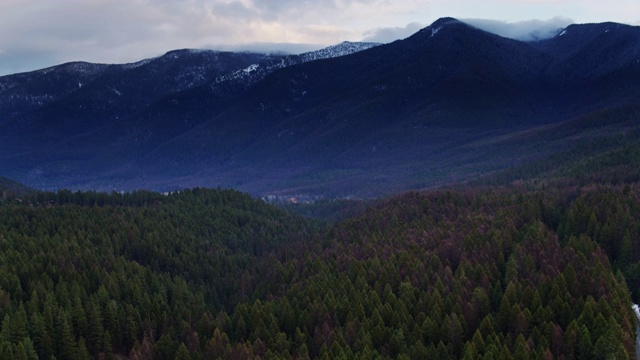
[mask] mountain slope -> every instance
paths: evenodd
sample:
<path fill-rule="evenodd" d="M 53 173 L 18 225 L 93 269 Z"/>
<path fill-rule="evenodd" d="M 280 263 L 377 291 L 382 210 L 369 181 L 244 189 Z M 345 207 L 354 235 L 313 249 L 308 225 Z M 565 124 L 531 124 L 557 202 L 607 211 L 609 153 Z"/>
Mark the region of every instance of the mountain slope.
<path fill-rule="evenodd" d="M 237 181 L 244 181 L 245 190 L 264 189 L 278 182 L 291 187 L 285 191 L 309 191 L 323 182 L 321 193 L 337 186 L 344 186 L 343 193 L 357 192 L 364 182 L 375 193 L 386 187 L 388 191 L 401 190 L 403 182 L 415 187 L 462 179 L 467 176 L 492 170 L 564 148 L 561 140 L 555 147 L 536 154 L 536 147 L 516 153 L 493 152 L 488 158 L 482 158 L 478 149 L 469 149 L 466 144 L 482 138 L 505 134 L 541 123 L 551 123 L 576 117 L 602 107 L 628 103 L 627 92 L 615 91 L 604 93 L 594 86 L 562 86 L 561 81 L 550 71 L 560 62 L 553 53 L 534 46 L 478 31 L 454 20 L 445 19 L 404 41 L 376 48 L 332 61 L 316 62 L 288 68 L 266 79 L 241 99 L 236 107 L 226 111 L 192 133 L 177 138 L 152 153 L 143 163 L 152 164 L 154 157 L 170 160 L 164 164 L 150 168 L 149 173 L 161 171 L 160 166 L 183 165 L 181 149 L 190 149 L 208 161 L 185 167 L 184 173 L 198 174 L 198 169 L 215 169 L 199 178 L 229 176 L 222 181 L 237 187 Z M 636 76 L 621 69 L 617 71 L 631 76 L 624 81 L 627 88 L 637 89 Z M 583 101 L 587 94 L 595 91 L 601 96 L 597 103 Z M 612 77 L 599 77 L 594 84 L 610 81 Z M 257 181 L 252 184 L 243 179 L 253 179 Z M 541 133 L 538 142 L 545 142 Z M 227 130 L 225 124 L 234 125 Z"/>
<path fill-rule="evenodd" d="M 47 94 L 51 101 L 39 107 L 25 109 L 26 114 L 17 113 L 14 117 L 0 118 L 3 133 L 35 134 L 34 136 L 45 133 L 52 141 L 67 136 L 72 136 L 94 131 L 114 121 L 131 115 L 160 99 L 170 94 L 186 90 L 202 84 L 217 76 L 220 76 L 270 57 L 266 55 L 246 53 L 231 53 L 208 51 L 179 50 L 170 52 L 160 57 L 143 61 L 132 65 L 112 65 L 76 64 L 64 65 L 47 70 L 45 75 L 54 74 L 56 79 L 65 79 L 64 73 L 68 67 L 75 69 L 81 65 L 83 70 L 65 78 L 69 82 L 79 84 L 74 91 L 63 91 L 55 96 Z M 15 84 L 14 77 L 28 77 L 21 74 L 2 78 L 7 84 Z M 36 73 L 27 84 L 46 82 L 46 78 L 38 77 Z M 53 83 L 50 88 L 40 86 L 53 94 L 61 84 Z M 84 70 L 85 66 L 91 70 Z"/>
<path fill-rule="evenodd" d="M 28 73 L 24 73 L 0 77 L 0 120 L 0 124 L 13 117 L 37 107 L 46 105 L 79 89 L 82 85 L 92 81 L 108 70 L 108 65 L 75 62 Z"/>
<path fill-rule="evenodd" d="M 441 100 L 457 93 L 451 83 L 473 71 L 468 69 L 469 64 L 459 64 L 438 74 L 438 67 L 455 61 L 466 50 L 450 43 L 457 37 L 468 45 L 480 35 L 482 41 L 513 47 L 512 52 L 520 51 L 522 59 L 528 59 L 527 47 L 517 42 L 478 32 L 461 23 L 450 24 L 451 29 L 440 32 L 441 40 L 426 31 L 404 41 L 375 48 L 337 59 L 320 61 L 285 68 L 262 81 L 219 114 L 191 133 L 176 138 L 145 158 L 141 166 L 153 165 L 146 173 L 155 173 L 160 167 L 185 166 L 179 172 L 192 173 L 199 168 L 212 169 L 211 173 L 219 173 L 219 167 L 230 163 L 244 165 L 259 164 L 260 167 L 246 170 L 261 173 L 268 169 L 292 165 L 293 169 L 276 170 L 284 174 L 304 168 L 305 164 L 322 168 L 341 155 L 347 158 L 344 162 L 367 161 L 361 157 L 352 161 L 354 150 L 347 148 L 362 141 L 368 149 L 384 147 L 387 128 L 398 133 L 392 141 L 414 131 L 415 127 L 424 128 L 454 122 L 464 125 L 468 122 L 456 109 L 461 102 L 454 99 L 448 99 L 447 109 L 437 109 L 431 115 L 430 106 L 442 107 Z M 504 101 L 502 96 L 523 91 L 514 91 L 509 87 L 518 85 L 506 84 L 501 92 L 494 94 L 489 102 Z M 179 149 L 187 149 L 197 157 L 207 160 L 202 163 L 185 163 L 185 154 Z M 487 62 L 479 71 L 501 72 L 499 63 Z M 440 91 L 435 99 L 422 97 L 434 84 Z M 485 92 L 480 83 L 472 96 L 482 97 Z M 145 122 L 150 123 L 157 119 L 164 121 L 160 112 Z M 486 50 L 480 56 L 491 54 L 495 57 L 502 54 Z M 468 92 L 456 95 L 458 99 L 471 97 Z M 162 164 L 154 164 L 153 158 L 166 159 Z M 489 86 L 498 87 L 490 78 L 486 77 Z M 430 55 L 430 49 L 443 49 Z M 520 69 L 508 70 L 515 74 Z M 452 73 L 457 79 L 449 79 Z M 358 139 L 353 144 L 351 137 Z M 488 113 L 484 118 L 490 121 Z"/>
<path fill-rule="evenodd" d="M 0 176 L 0 191 L 1 197 L 0 201 L 5 200 L 8 198 L 15 196 L 22 196 L 30 194 L 34 194 L 35 190 L 13 180 Z"/>
<path fill-rule="evenodd" d="M 19 74 L 1 78 L 10 97 L 23 106 L 22 110 L 0 117 L 0 132 L 5 135 L 0 147 L 5 160 L 20 171 L 30 171 L 27 180 L 34 181 L 34 176 L 41 187 L 49 187 L 49 179 L 40 177 L 40 173 L 56 172 L 65 179 L 67 186 L 74 186 L 71 177 L 97 154 L 99 165 L 104 171 L 104 157 L 99 156 L 113 147 L 110 143 L 137 142 L 147 136 L 144 122 L 139 128 L 131 118 L 141 112 L 144 118 L 145 108 L 171 95 L 164 103 L 169 107 L 167 116 L 186 119 L 182 124 L 189 130 L 197 120 L 184 110 L 184 105 L 197 107 L 201 99 L 220 101 L 242 92 L 268 74 L 282 67 L 317 59 L 342 56 L 378 45 L 374 43 L 345 43 L 298 55 L 272 55 L 191 50 L 172 51 L 158 58 L 145 60 L 136 64 L 120 65 L 70 64 L 43 70 L 43 74 L 53 74 L 56 79 L 62 78 L 73 84 L 89 83 L 80 90 L 73 88 L 54 97 L 52 93 L 61 85 L 55 82 L 50 88 L 40 85 L 39 91 L 45 91 L 49 102 L 34 104 L 29 96 L 20 96 L 19 88 L 24 77 L 27 83 L 49 83 L 38 73 Z M 85 67 L 94 70 L 88 78 L 86 69 L 65 77 L 63 72 Z M 173 125 L 165 129 L 172 137 L 181 130 Z M 183 106 L 176 111 L 171 111 L 180 101 Z M 155 141 L 164 141 L 168 139 L 161 137 Z"/>
<path fill-rule="evenodd" d="M 539 153 L 524 150 L 528 144 L 544 143 L 545 131 L 532 131 L 539 137 L 512 153 L 495 146 L 505 138 L 517 139 L 523 131 L 577 119 L 599 112 L 624 108 L 640 100 L 640 29 L 617 24 L 572 25 L 553 39 L 529 43 L 503 38 L 472 27 L 455 19 L 444 18 L 406 39 L 381 46 L 346 44 L 322 53 L 266 58 L 252 64 L 249 57 L 233 71 L 182 87 L 175 83 L 172 89 L 138 101 L 114 103 L 112 113 L 98 91 L 80 90 L 55 104 L 20 115 L 14 123 L 21 126 L 8 129 L 1 144 L 0 168 L 14 178 L 44 187 L 66 186 L 101 189 L 150 187 L 160 189 L 202 185 L 235 187 L 254 193 L 310 193 L 342 196 L 352 194 L 368 196 L 462 180 L 565 150 L 572 142 L 559 140 Z M 131 70 L 142 73 L 152 62 Z M 141 95 L 148 86 L 137 88 Z"/>

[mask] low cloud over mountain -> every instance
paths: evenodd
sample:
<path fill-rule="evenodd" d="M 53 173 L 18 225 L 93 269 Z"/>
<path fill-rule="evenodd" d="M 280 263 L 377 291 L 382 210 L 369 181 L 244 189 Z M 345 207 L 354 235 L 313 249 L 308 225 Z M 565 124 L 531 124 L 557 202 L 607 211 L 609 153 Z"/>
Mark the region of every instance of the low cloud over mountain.
<path fill-rule="evenodd" d="M 403 39 L 410 36 L 419 30 L 424 27 L 424 25 L 416 22 L 408 24 L 404 27 L 397 27 L 379 28 L 368 31 L 363 41 L 372 42 L 388 43 L 398 39 Z"/>
<path fill-rule="evenodd" d="M 532 20 L 513 22 L 483 19 L 463 19 L 464 22 L 480 29 L 505 37 L 525 41 L 532 41 L 550 38 L 558 34 L 564 28 L 573 23 L 572 19 L 558 16 L 547 20 Z"/>

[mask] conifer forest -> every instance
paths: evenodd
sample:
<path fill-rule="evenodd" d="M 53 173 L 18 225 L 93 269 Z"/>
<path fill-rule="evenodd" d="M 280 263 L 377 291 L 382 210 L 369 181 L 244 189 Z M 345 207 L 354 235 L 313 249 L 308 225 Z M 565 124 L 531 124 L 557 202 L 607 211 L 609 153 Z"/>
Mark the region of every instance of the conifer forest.
<path fill-rule="evenodd" d="M 634 357 L 635 321 L 631 305 L 640 296 L 640 186 L 633 184 L 579 186 L 543 190 L 520 187 L 471 187 L 412 192 L 373 202 L 358 214 L 332 224 L 303 217 L 232 190 L 196 188 L 166 195 L 144 191 L 123 194 L 67 191 L 22 193 L 5 189 L 0 208 L 0 358 L 5 359 L 435 359 L 625 359 Z"/>

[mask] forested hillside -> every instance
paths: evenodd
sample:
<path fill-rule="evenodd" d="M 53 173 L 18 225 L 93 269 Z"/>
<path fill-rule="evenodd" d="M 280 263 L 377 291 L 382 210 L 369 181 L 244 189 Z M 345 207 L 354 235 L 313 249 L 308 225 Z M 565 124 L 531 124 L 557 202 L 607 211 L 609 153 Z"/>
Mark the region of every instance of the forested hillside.
<path fill-rule="evenodd" d="M 207 339 L 211 337 L 221 314 L 232 309 L 233 305 L 248 298 L 263 298 L 272 291 L 266 264 L 257 264 L 256 260 L 284 245 L 308 236 L 317 229 L 314 224 L 278 210 L 237 192 L 196 189 L 166 196 L 148 192 L 125 194 L 72 193 L 67 191 L 37 195 L 20 201 L 6 201 L 0 208 L 0 317 L 3 321 L 0 336 L 0 359 L 20 358 L 24 352 L 29 358 L 94 359 L 99 353 L 129 355 L 139 358 L 172 358 L 183 341 L 194 354 L 203 352 Z"/>
<path fill-rule="evenodd" d="M 507 169 L 471 180 L 473 184 L 498 185 L 514 182 L 524 182 L 531 186 L 540 187 L 564 188 L 571 186 L 597 183 L 620 184 L 640 182 L 640 131 L 638 127 L 640 115 L 640 108 L 632 106 L 618 109 L 599 112 L 548 127 L 542 127 L 531 131 L 527 131 L 502 140 L 499 146 L 494 146 L 493 151 L 545 154 L 537 160 L 520 162 Z M 548 148 L 554 146 L 564 150 L 549 153 Z"/>
<path fill-rule="evenodd" d="M 83 359 L 108 358 L 154 359 L 333 358 L 545 359 L 552 358 L 580 359 L 629 358 L 633 355 L 634 327 L 630 304 L 640 291 L 640 189 L 637 185 L 572 188 L 542 192 L 514 188 L 456 189 L 404 194 L 376 204 L 364 213 L 327 228 L 233 191 L 197 189 L 166 195 L 150 192 L 119 194 L 56 192 L 0 199 L 0 359 Z"/>
<path fill-rule="evenodd" d="M 22 184 L 8 178 L 0 176 L 0 193 L 2 198 L 0 201 L 5 200 L 9 197 L 15 196 L 19 196 L 27 194 L 34 192 L 34 190 Z"/>

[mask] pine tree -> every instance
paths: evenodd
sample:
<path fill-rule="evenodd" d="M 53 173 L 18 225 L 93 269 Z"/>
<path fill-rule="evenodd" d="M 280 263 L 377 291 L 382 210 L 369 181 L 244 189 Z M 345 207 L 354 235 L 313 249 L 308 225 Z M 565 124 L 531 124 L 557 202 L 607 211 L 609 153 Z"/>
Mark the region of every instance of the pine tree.
<path fill-rule="evenodd" d="M 78 342 L 77 349 L 77 358 L 83 360 L 93 359 L 91 355 L 90 355 L 85 343 L 84 338 L 81 337 Z"/>
<path fill-rule="evenodd" d="M 526 341 L 521 333 L 516 339 L 514 347 L 513 356 L 514 360 L 525 360 L 529 359 L 529 352 L 527 348 Z"/>
<path fill-rule="evenodd" d="M 16 347 L 14 352 L 14 356 L 13 359 L 18 360 L 29 360 L 28 357 L 27 352 L 22 342 L 20 342 Z"/>
<path fill-rule="evenodd" d="M 29 324 L 28 319 L 24 305 L 20 303 L 18 310 L 12 318 L 11 330 L 11 341 L 16 344 L 23 340 L 24 338 L 29 336 L 28 330 L 29 328 Z"/>
<path fill-rule="evenodd" d="M 30 360 L 38 360 L 39 358 L 37 353 L 34 347 L 33 343 L 29 337 L 25 338 L 21 343 L 22 343 L 25 349 L 27 354 L 27 358 Z"/>
<path fill-rule="evenodd" d="M 467 342 L 464 347 L 462 354 L 461 359 L 467 360 L 471 360 L 478 359 L 479 355 L 477 350 L 474 345 L 473 342 Z"/>
<path fill-rule="evenodd" d="M 206 353 L 208 358 L 215 359 L 220 358 L 224 358 L 228 350 L 229 344 L 229 339 L 226 334 L 222 332 L 216 328 L 212 337 L 206 344 Z"/>
<path fill-rule="evenodd" d="M 87 309 L 87 338 L 86 340 L 87 346 L 91 354 L 95 356 L 102 347 L 103 337 L 103 329 L 102 320 L 99 307 L 96 304 L 94 300 L 90 300 L 88 304 Z"/>
<path fill-rule="evenodd" d="M 185 344 L 183 343 L 182 342 L 176 353 L 175 360 L 191 360 L 191 356 Z"/>
<path fill-rule="evenodd" d="M 60 350 L 59 354 L 61 358 L 68 359 L 76 359 L 76 357 L 78 352 L 77 345 L 73 331 L 66 311 L 62 310 L 59 313 L 59 319 L 60 337 L 59 341 L 60 345 Z"/>
<path fill-rule="evenodd" d="M 14 346 L 8 341 L 0 341 L 0 358 L 3 359 L 11 359 L 15 358 L 14 351 Z"/>
<path fill-rule="evenodd" d="M 102 351 L 104 352 L 105 356 L 104 355 L 105 360 L 113 360 L 113 355 L 112 342 L 111 337 L 109 331 L 105 331 L 103 334 L 102 345 Z"/>

